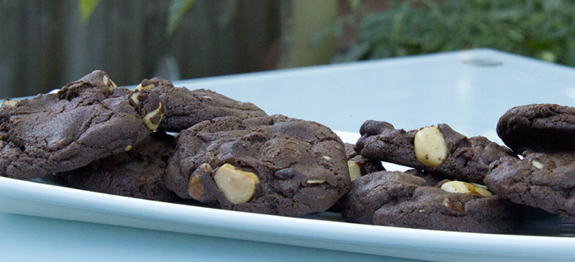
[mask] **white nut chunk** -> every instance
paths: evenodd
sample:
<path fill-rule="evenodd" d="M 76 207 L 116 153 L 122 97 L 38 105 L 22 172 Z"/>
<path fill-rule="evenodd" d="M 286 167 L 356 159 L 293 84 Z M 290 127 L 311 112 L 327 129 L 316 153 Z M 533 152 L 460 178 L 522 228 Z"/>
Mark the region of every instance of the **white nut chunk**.
<path fill-rule="evenodd" d="M 201 202 L 205 202 L 206 198 L 205 190 L 204 187 L 199 178 L 199 176 L 192 176 L 188 184 L 188 193 L 190 197 Z M 207 163 L 203 163 L 200 167 L 200 168 L 204 169 L 205 172 L 210 172 L 212 171 L 212 167 Z"/>
<path fill-rule="evenodd" d="M 151 90 L 155 88 L 156 86 L 153 84 L 149 84 L 145 86 L 144 87 L 141 83 L 133 90 L 137 91 L 144 90 Z"/>
<path fill-rule="evenodd" d="M 160 123 L 163 116 L 163 106 L 161 102 L 160 102 L 158 108 L 146 114 L 143 119 L 144 122 L 148 127 L 150 131 L 151 132 L 155 131 L 158 127 Z"/>
<path fill-rule="evenodd" d="M 105 75 L 104 75 L 102 80 L 104 84 L 108 87 L 108 89 L 110 92 L 114 90 L 114 89 L 118 87 L 117 86 L 110 78 Z"/>
<path fill-rule="evenodd" d="M 347 163 L 350 175 L 351 181 L 353 181 L 361 177 L 361 169 L 359 165 L 356 161 L 351 161 L 350 159 Z"/>
<path fill-rule="evenodd" d="M 309 184 L 321 184 L 327 182 L 324 180 L 306 180 L 306 183 Z"/>
<path fill-rule="evenodd" d="M 3 106 L 6 105 L 4 106 L 15 107 L 18 103 L 19 102 L 10 99 L 8 98 L 4 100 L 2 104 Z"/>
<path fill-rule="evenodd" d="M 260 182 L 258 176 L 251 172 L 241 170 L 230 164 L 224 164 L 214 173 L 214 179 L 217 186 L 231 203 L 235 204 L 246 203 L 252 198 L 255 192 L 256 185 Z"/>
<path fill-rule="evenodd" d="M 478 195 L 483 196 L 491 196 L 492 194 L 491 192 L 484 188 L 478 185 L 470 183 L 468 183 L 460 181 L 451 181 L 444 183 L 441 187 L 441 189 L 451 193 L 461 193 Z"/>
<path fill-rule="evenodd" d="M 543 168 L 543 164 L 540 162 L 536 160 L 533 160 L 532 163 L 533 166 L 538 169 L 542 169 Z"/>
<path fill-rule="evenodd" d="M 416 159 L 421 163 L 427 167 L 433 167 L 438 166 L 446 161 L 448 154 L 448 148 L 447 143 L 440 129 L 436 126 L 430 126 L 420 129 L 416 134 L 414 140 L 414 148 Z"/>
<path fill-rule="evenodd" d="M 139 93 L 137 92 L 133 92 L 130 97 L 129 97 L 132 102 L 137 105 L 141 104 L 140 103 L 139 98 L 138 100 Z"/>
<path fill-rule="evenodd" d="M 145 86 L 142 86 L 141 82 L 132 92 L 131 97 L 130 95 L 130 100 L 136 104 L 137 105 L 141 104 L 138 98 L 139 95 L 141 90 L 151 90 L 156 87 L 155 86 L 154 84 L 149 84 Z"/>

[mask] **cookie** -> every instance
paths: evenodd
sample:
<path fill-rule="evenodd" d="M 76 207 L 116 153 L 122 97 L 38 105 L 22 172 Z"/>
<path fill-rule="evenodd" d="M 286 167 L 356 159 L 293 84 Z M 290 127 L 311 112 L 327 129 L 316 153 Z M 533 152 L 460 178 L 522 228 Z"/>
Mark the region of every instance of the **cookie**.
<path fill-rule="evenodd" d="M 163 179 L 168 160 L 174 150 L 176 145 L 174 137 L 160 131 L 152 134 L 144 141 L 132 147 L 130 150 L 95 161 L 87 166 L 72 171 L 55 174 L 60 178 L 69 186 L 80 189 L 123 196 L 162 201 L 173 201 L 178 199 L 175 194 L 168 189 L 164 184 Z"/>
<path fill-rule="evenodd" d="M 425 185 L 425 180 L 421 178 L 398 171 L 382 171 L 372 173 L 357 179 L 353 181 L 349 193 L 344 196 L 340 202 L 343 217 L 349 220 L 360 223 L 373 224 L 373 213 L 384 205 L 384 204 L 402 199 L 407 199 L 417 188 Z"/>
<path fill-rule="evenodd" d="M 575 221 L 575 152 L 565 152 L 549 154 L 545 153 L 533 153 L 526 151 L 523 155 L 523 159 L 509 157 L 505 157 L 493 163 L 491 168 L 484 181 L 491 191 L 518 204 L 522 204 L 543 209 L 551 213 L 557 214 L 571 221 Z"/>
<path fill-rule="evenodd" d="M 381 171 L 385 171 L 385 169 L 380 161 L 376 161 L 370 160 L 360 155 L 354 149 L 355 144 L 344 143 L 346 152 L 346 156 L 348 160 L 348 165 L 350 172 L 350 176 L 352 181 L 360 177 L 374 172 Z"/>
<path fill-rule="evenodd" d="M 520 154 L 524 151 L 554 153 L 552 152 L 569 151 L 575 150 L 575 107 L 563 106 L 555 104 L 529 104 L 531 105 L 518 106 L 510 109 L 503 115 L 499 119 L 496 130 L 498 135 L 506 145 L 514 151 Z"/>
<path fill-rule="evenodd" d="M 318 123 L 275 115 L 273 116 L 243 119 L 236 117 L 222 117 L 197 124 L 179 133 L 176 151 L 170 159 L 165 179 L 167 186 L 182 198 L 192 199 L 225 209 L 279 215 L 294 216 L 323 211 L 332 206 L 349 188 L 350 180 L 344 146 L 339 137 L 328 128 Z"/>
<path fill-rule="evenodd" d="M 468 138 L 452 129 L 446 124 L 441 124 L 416 130 L 406 131 L 402 129 L 395 129 L 390 123 L 370 120 L 365 122 L 360 129 L 361 138 L 357 142 L 355 148 L 363 157 L 374 160 L 389 162 L 414 168 L 418 170 L 424 170 L 432 173 L 439 174 L 451 179 L 481 183 L 489 168 L 490 163 L 504 156 L 515 156 L 510 149 L 490 141 L 486 137 L 479 136 Z"/>
<path fill-rule="evenodd" d="M 212 91 L 203 89 L 189 90 L 184 87 L 174 87 L 170 81 L 157 78 L 143 80 L 134 90 L 149 90 L 155 93 L 159 96 L 164 107 L 164 115 L 158 130 L 172 131 L 177 132 L 186 129 L 199 122 L 225 116 L 233 116 L 241 118 L 259 117 L 268 116 L 263 110 L 251 103 L 237 101 Z"/>
<path fill-rule="evenodd" d="M 517 221 L 513 204 L 497 196 L 481 192 L 484 195 L 468 193 L 448 192 L 448 187 L 442 188 L 426 186 L 426 179 L 397 171 L 384 171 L 373 173 L 353 181 L 351 190 L 341 201 L 343 208 L 342 215 L 349 220 L 357 222 L 379 225 L 412 228 L 471 232 L 494 233 L 507 233 L 513 229 Z M 473 188 L 472 184 L 466 184 Z M 462 182 L 452 181 L 458 183 Z"/>
<path fill-rule="evenodd" d="M 121 152 L 147 138 L 156 123 L 161 117 L 161 104 L 158 96 L 153 94 L 142 96 L 139 105 L 135 105 L 129 97 L 132 93 L 129 89 L 117 87 L 103 71 L 95 71 L 65 86 L 56 93 L 42 94 L 30 99 L 25 99 L 17 102 L 9 99 L 5 100 L 0 110 L 0 149 L 2 156 L 0 160 L 0 176 L 24 179 L 37 178 L 49 173 L 69 171 L 87 165 L 93 161 Z"/>

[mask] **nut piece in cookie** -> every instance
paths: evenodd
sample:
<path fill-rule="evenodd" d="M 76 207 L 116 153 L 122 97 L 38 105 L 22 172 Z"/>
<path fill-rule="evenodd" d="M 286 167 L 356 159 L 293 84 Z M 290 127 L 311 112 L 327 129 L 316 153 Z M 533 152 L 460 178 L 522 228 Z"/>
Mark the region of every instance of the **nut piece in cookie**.
<path fill-rule="evenodd" d="M 211 174 L 213 168 L 207 163 L 203 163 L 195 170 L 193 175 L 190 178 L 188 184 L 188 195 L 193 199 L 197 200 L 201 202 L 210 202 L 206 196 L 206 192 L 200 178 L 201 176 L 197 173 Z"/>
<path fill-rule="evenodd" d="M 9 98 L 7 98 L 3 101 L 2 106 L 5 107 L 9 108 L 14 107 L 16 106 L 18 102 L 13 100 Z"/>
<path fill-rule="evenodd" d="M 0 108 L 0 149 L 2 156 L 0 160 L 0 176 L 22 179 L 29 179 L 41 177 L 48 173 L 61 172 L 77 169 L 99 159 L 122 152 L 146 139 L 149 135 L 149 130 L 144 121 L 142 113 L 129 102 L 130 90 L 122 87 L 117 87 L 103 71 L 95 71 L 65 86 L 55 93 L 42 94 L 30 99 L 25 99 L 14 103 L 9 101 Z M 153 101 L 159 101 L 157 95 L 153 94 L 141 103 L 153 106 Z"/>
<path fill-rule="evenodd" d="M 441 131 L 438 127 L 434 126 L 429 126 L 421 129 L 415 134 L 414 141 L 414 149 L 417 160 L 427 167 L 434 167 L 438 166 L 442 164 L 446 161 L 448 154 L 448 148 L 447 143 Z"/>
<path fill-rule="evenodd" d="M 371 120 L 365 122 L 363 126 L 378 127 L 371 129 L 363 128 L 362 136 L 356 144 L 355 148 L 362 156 L 371 160 L 378 160 L 411 167 L 416 169 L 438 174 L 450 179 L 474 182 L 481 182 L 488 171 L 490 163 L 504 156 L 515 156 L 508 148 L 489 141 L 486 137 L 479 136 L 468 138 L 450 128 L 447 124 L 439 124 L 434 127 L 425 128 L 421 130 L 414 130 L 406 131 L 402 129 L 395 129 L 389 124 L 380 124 L 376 121 Z"/>
<path fill-rule="evenodd" d="M 457 193 L 472 194 L 482 196 L 490 196 L 493 194 L 492 193 L 482 186 L 475 184 L 459 181 L 450 181 L 443 183 L 440 188 L 448 192 L 453 193 Z"/>
<path fill-rule="evenodd" d="M 493 163 L 489 172 L 484 181 L 490 191 L 513 202 L 543 209 L 550 213 L 557 214 L 571 221 L 575 221 L 575 152 L 565 152 L 548 154 L 546 153 L 532 153 L 527 151 L 523 153 L 523 159 L 509 157 L 505 157 Z"/>
<path fill-rule="evenodd" d="M 133 146 L 130 150 L 95 161 L 84 167 L 72 171 L 55 174 L 69 185 L 76 188 L 104 193 L 152 200 L 165 201 L 173 201 L 179 198 L 164 185 L 163 178 L 166 168 L 168 160 L 175 148 L 175 138 L 162 132 L 155 132 L 148 137 L 145 141 Z"/>
<path fill-rule="evenodd" d="M 230 164 L 226 163 L 215 171 L 213 178 L 217 186 L 231 203 L 236 204 L 248 202 L 253 196 L 255 192 L 257 183 L 259 185 L 259 179 L 257 175 L 251 172 L 241 170 Z"/>
<path fill-rule="evenodd" d="M 427 182 L 423 178 L 400 172 L 383 171 L 370 174 L 353 181 L 351 190 L 341 201 L 343 208 L 342 214 L 345 218 L 358 222 L 379 225 L 426 229 L 444 230 L 470 232 L 497 233 L 507 233 L 513 229 L 517 220 L 514 210 L 515 205 L 495 195 L 485 196 L 468 193 L 448 192 L 440 188 L 427 186 Z"/>
<path fill-rule="evenodd" d="M 327 210 L 348 190 L 350 182 L 349 172 L 343 143 L 336 134 L 326 127 L 314 122 L 274 115 L 274 116 L 243 119 L 236 117 L 223 117 L 199 123 L 179 133 L 176 152 L 169 161 L 165 179 L 167 186 L 183 198 L 192 198 L 204 203 L 226 209 L 260 213 L 294 216 Z"/>
<path fill-rule="evenodd" d="M 507 146 L 520 155 L 524 151 L 549 153 L 575 150 L 575 107 L 563 106 L 555 104 L 531 104 L 512 108 L 502 115 L 498 121 L 496 130 L 498 135 Z"/>
<path fill-rule="evenodd" d="M 129 96 L 130 101 L 132 105 L 141 116 L 144 122 L 151 132 L 155 131 L 159 126 L 164 114 L 164 107 L 158 95 L 148 90 L 139 87 L 133 90 L 132 90 Z"/>
<path fill-rule="evenodd" d="M 374 172 L 380 171 L 384 171 L 385 169 L 380 161 L 373 161 L 363 157 L 357 153 L 354 149 L 354 145 L 349 143 L 344 143 L 347 157 L 348 161 L 347 162 L 350 174 L 350 177 L 352 181 L 364 175 Z"/>

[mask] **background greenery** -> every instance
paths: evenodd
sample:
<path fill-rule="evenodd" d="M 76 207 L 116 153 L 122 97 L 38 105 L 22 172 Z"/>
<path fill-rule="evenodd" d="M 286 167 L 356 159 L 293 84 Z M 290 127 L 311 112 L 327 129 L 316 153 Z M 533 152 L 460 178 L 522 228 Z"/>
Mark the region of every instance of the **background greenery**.
<path fill-rule="evenodd" d="M 139 83 L 144 78 L 159 77 L 172 80 L 197 78 L 250 72 L 276 68 L 275 47 L 280 38 L 280 0 L 124 0 L 0 0 L 0 88 L 0 98 L 29 96 L 59 88 L 96 69 L 105 70 L 118 85 L 131 85 Z"/>
<path fill-rule="evenodd" d="M 0 0 L 0 84 L 0 98 L 34 95 L 58 88 L 96 69 L 103 69 L 120 85 L 136 84 L 143 79 L 156 76 L 172 80 L 187 79 L 338 62 L 390 57 L 476 48 L 491 48 L 568 65 L 575 66 L 575 0 L 300 0 L 93 0 Z"/>
<path fill-rule="evenodd" d="M 171 36 L 184 15 L 188 11 L 195 1 L 196 0 L 170 0 L 170 6 L 168 10 L 167 32 L 167 36 Z M 78 0 L 81 19 L 84 23 L 87 23 L 97 6 L 100 0 Z"/>
<path fill-rule="evenodd" d="M 411 0 L 398 1 L 389 0 L 388 6 L 382 11 L 370 14 L 360 0 L 349 0 L 353 10 L 351 14 L 339 18 L 335 25 L 325 29 L 313 38 L 316 40 L 328 35 L 342 37 L 345 27 L 351 27 L 357 31 L 356 40 L 347 48 L 337 53 L 333 58 L 332 62 L 343 62 L 457 50 L 475 48 L 491 48 L 575 67 L 575 1 L 571 0 Z"/>

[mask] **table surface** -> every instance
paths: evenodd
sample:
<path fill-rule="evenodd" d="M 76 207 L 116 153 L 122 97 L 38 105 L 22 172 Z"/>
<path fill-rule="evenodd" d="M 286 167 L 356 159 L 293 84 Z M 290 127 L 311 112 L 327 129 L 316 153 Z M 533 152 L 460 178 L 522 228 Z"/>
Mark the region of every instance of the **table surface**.
<path fill-rule="evenodd" d="M 415 129 L 432 124 L 447 123 L 456 130 L 468 136 L 483 135 L 497 142 L 495 127 L 498 119 L 505 111 L 514 106 L 535 103 L 554 103 L 572 106 L 575 98 L 575 69 L 487 49 L 476 49 L 464 51 L 360 62 L 197 79 L 175 82 L 175 86 L 184 86 L 189 89 L 206 88 L 238 100 L 252 102 L 271 114 L 281 114 L 297 118 L 316 121 L 338 131 L 358 132 L 360 125 L 367 119 L 388 121 L 398 128 Z M 258 242 L 134 228 L 0 213 L 0 261 L 129 261 L 187 260 L 202 261 L 267 261 L 280 259 L 286 261 L 409 261 L 404 259 Z"/>

